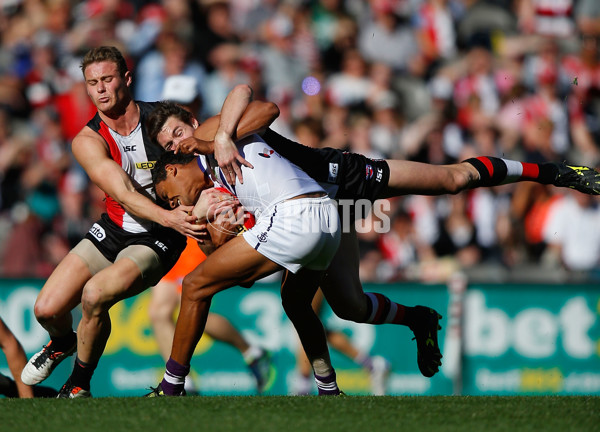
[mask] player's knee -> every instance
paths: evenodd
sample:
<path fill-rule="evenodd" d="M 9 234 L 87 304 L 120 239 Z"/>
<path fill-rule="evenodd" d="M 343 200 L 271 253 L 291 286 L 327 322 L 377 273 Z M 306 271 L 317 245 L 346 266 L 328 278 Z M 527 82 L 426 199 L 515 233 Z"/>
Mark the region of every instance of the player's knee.
<path fill-rule="evenodd" d="M 209 288 L 208 283 L 205 279 L 200 276 L 196 275 L 189 274 L 184 277 L 182 284 L 182 296 L 191 301 L 200 302 L 208 300 L 211 296 Z"/>
<path fill-rule="evenodd" d="M 305 314 L 310 313 L 314 313 L 311 303 L 311 298 L 305 296 L 299 295 L 300 293 L 283 290 L 281 293 L 281 300 L 282 306 L 288 317 L 293 321 L 296 316 L 300 318 L 306 316 Z"/>
<path fill-rule="evenodd" d="M 314 313 L 311 308 L 307 308 L 306 305 L 302 305 L 297 302 L 288 302 L 282 301 L 282 305 L 285 312 L 288 317 L 292 323 L 296 323 L 300 320 L 304 320 L 306 318 L 306 314 Z"/>
<path fill-rule="evenodd" d="M 288 316 L 292 313 L 292 314 L 296 311 L 295 307 L 298 303 L 298 298 L 292 293 L 287 290 L 281 290 L 281 303 L 284 310 Z"/>
<path fill-rule="evenodd" d="M 451 194 L 456 194 L 470 187 L 476 179 L 473 177 L 472 172 L 468 169 L 471 165 L 467 163 L 461 163 L 454 166 L 451 173 L 451 179 L 449 189 Z"/>
<path fill-rule="evenodd" d="M 82 308 L 84 313 L 88 315 L 97 315 L 104 311 L 104 304 L 102 296 L 103 289 L 98 284 L 93 281 L 89 281 L 84 287 L 82 294 L 81 302 Z"/>
<path fill-rule="evenodd" d="M 172 322 L 173 310 L 170 306 L 163 303 L 157 302 L 150 302 L 148 309 L 148 313 L 150 320 L 153 324 L 159 324 L 168 320 Z"/>
<path fill-rule="evenodd" d="M 54 319 L 57 313 L 57 312 L 46 299 L 42 298 L 36 300 L 34 307 L 34 314 L 38 322 L 41 324 L 48 322 Z"/>

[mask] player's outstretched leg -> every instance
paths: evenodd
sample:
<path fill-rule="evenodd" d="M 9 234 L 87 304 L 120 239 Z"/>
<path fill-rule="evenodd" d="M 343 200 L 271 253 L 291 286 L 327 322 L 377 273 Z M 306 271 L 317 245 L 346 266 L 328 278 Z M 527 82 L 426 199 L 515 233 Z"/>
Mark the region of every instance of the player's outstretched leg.
<path fill-rule="evenodd" d="M 75 351 L 77 347 L 77 340 L 76 333 L 72 332 L 66 336 L 59 338 L 54 338 L 37 353 L 33 355 L 24 368 L 21 374 L 21 380 L 27 385 L 34 385 L 43 381 L 48 378 L 56 366 L 66 358 L 72 355 Z"/>
<path fill-rule="evenodd" d="M 600 195 L 600 172 L 585 166 L 578 166 L 568 165 L 564 162 L 560 164 L 556 164 L 559 173 L 553 183 L 554 186 L 571 188 L 586 194 L 595 195 Z"/>

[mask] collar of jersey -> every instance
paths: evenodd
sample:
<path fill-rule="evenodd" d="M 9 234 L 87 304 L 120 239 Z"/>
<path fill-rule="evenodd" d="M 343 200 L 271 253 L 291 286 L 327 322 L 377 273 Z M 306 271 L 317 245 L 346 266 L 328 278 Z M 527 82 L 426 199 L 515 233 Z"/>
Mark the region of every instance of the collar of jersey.
<path fill-rule="evenodd" d="M 227 189 L 235 195 L 235 187 L 230 185 L 226 180 L 222 172 L 218 166 L 213 167 L 209 164 L 208 159 L 205 155 L 198 155 L 197 159 L 197 163 L 202 172 L 205 173 L 208 171 L 209 176 L 214 183 Z"/>

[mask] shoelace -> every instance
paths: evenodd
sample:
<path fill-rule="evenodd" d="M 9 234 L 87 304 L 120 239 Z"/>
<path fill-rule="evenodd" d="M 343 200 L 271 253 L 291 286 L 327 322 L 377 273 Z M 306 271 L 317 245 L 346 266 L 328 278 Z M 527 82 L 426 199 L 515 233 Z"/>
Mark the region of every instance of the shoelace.
<path fill-rule="evenodd" d="M 150 386 L 149 389 L 151 392 L 152 393 L 156 394 L 156 395 L 160 396 L 160 391 L 159 387 L 154 387 Z"/>

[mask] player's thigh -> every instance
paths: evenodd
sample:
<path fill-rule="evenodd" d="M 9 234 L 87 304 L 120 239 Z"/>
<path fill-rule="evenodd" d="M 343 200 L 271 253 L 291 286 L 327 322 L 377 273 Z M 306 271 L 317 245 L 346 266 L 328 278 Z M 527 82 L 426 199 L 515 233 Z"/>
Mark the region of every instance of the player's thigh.
<path fill-rule="evenodd" d="M 303 307 L 312 307 L 312 302 L 318 289 L 319 285 L 323 279 L 324 271 L 318 270 L 311 270 L 306 268 L 302 268 L 296 274 L 289 271 L 286 272 L 282 280 L 281 289 L 281 297 L 285 307 L 293 307 L 295 303 L 301 303 Z"/>
<path fill-rule="evenodd" d="M 211 296 L 224 289 L 237 285 L 249 283 L 278 271 L 281 267 L 258 252 L 246 242 L 242 235 L 231 240 L 211 254 L 189 274 L 184 278 L 183 289 L 183 295 L 193 297 L 200 293 L 202 297 Z"/>
<path fill-rule="evenodd" d="M 121 300 L 138 294 L 159 281 L 165 271 L 156 252 L 146 245 L 131 245 L 120 252 L 114 263 L 93 276 L 84 288 L 82 300 L 93 305 L 101 304 L 110 306 Z"/>
<path fill-rule="evenodd" d="M 356 233 L 353 229 L 349 232 L 344 232 L 341 237 L 340 245 L 337 252 L 320 285 L 324 295 L 327 301 L 335 313 L 342 318 L 346 317 L 351 318 L 357 313 L 366 312 L 366 307 L 363 290 L 359 275 L 359 257 L 358 242 Z"/>
<path fill-rule="evenodd" d="M 79 255 L 72 253 L 68 253 L 61 261 L 47 280 L 39 294 L 36 300 L 35 309 L 36 316 L 41 317 L 51 317 L 64 315 L 69 312 L 80 303 L 83 288 L 86 283 L 92 276 L 89 268 L 87 264 Z"/>

